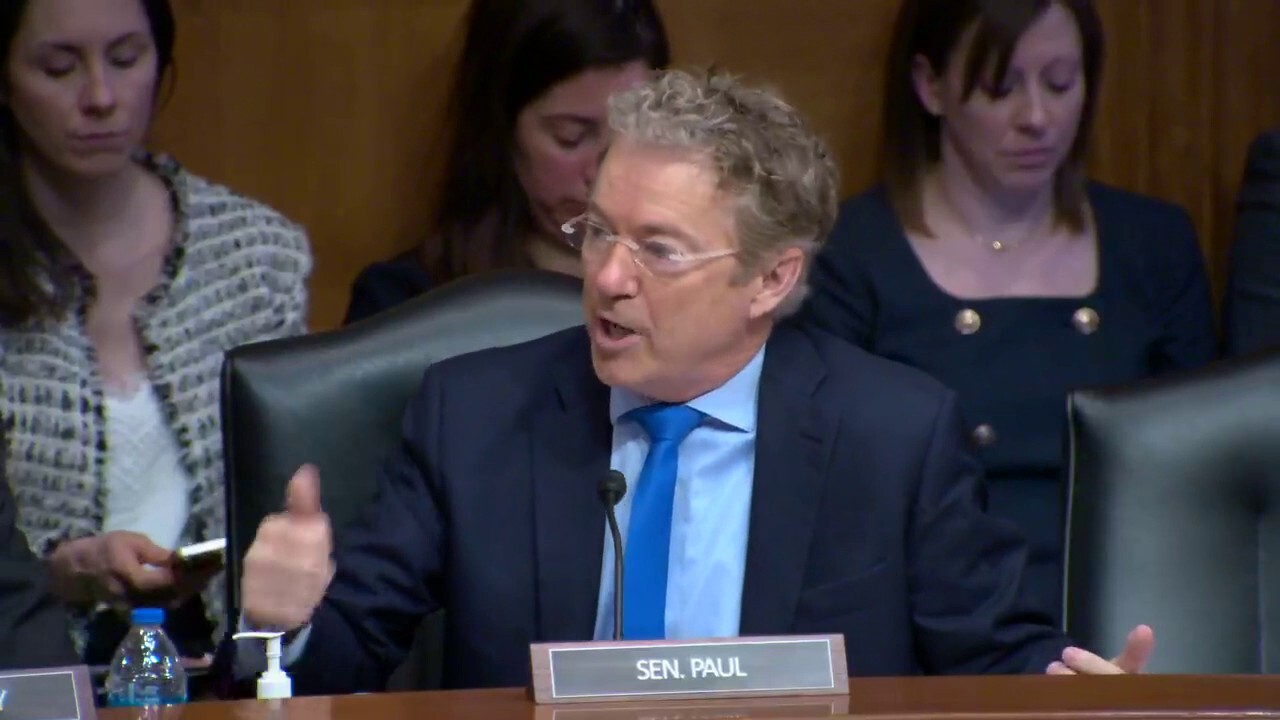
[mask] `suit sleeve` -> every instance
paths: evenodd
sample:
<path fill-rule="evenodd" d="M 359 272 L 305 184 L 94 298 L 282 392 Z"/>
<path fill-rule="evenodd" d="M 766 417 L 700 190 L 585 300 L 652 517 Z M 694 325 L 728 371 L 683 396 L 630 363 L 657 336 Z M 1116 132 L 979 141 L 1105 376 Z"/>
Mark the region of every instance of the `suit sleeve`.
<path fill-rule="evenodd" d="M 49 591 L 43 566 L 31 552 L 26 539 L 16 525 L 16 506 L 0 460 L 0 669 L 78 665 L 78 659 L 70 641 L 68 620 L 64 610 Z"/>
<path fill-rule="evenodd" d="M 402 255 L 389 261 L 372 264 L 361 271 L 352 285 L 349 303 L 342 325 L 348 325 L 372 316 L 404 303 L 430 290 L 432 286 L 430 279 L 414 257 Z"/>
<path fill-rule="evenodd" d="M 1157 238 L 1161 243 L 1161 251 L 1155 254 L 1160 265 L 1153 279 L 1156 283 L 1155 316 L 1160 324 L 1152 365 L 1153 371 L 1158 374 L 1194 368 L 1208 363 L 1216 357 L 1219 344 L 1214 324 L 1212 303 L 1203 254 L 1199 246 L 1191 218 L 1181 209 L 1167 214 Z"/>
<path fill-rule="evenodd" d="M 800 319 L 865 349 L 870 349 L 876 311 L 871 285 L 855 252 L 857 220 L 845 209 L 841 213 L 822 251 L 815 257 L 810 273 L 810 295 L 801 311 Z"/>
<path fill-rule="evenodd" d="M 909 587 L 911 608 L 920 654 L 928 674 L 1040 673 L 1071 643 L 1052 626 L 1049 618 L 1033 609 L 1022 589 L 1022 575 L 1027 559 L 1027 545 L 1014 526 L 981 511 L 981 467 L 964 449 L 960 418 L 953 395 L 948 394 L 935 421 L 934 432 L 923 463 L 921 480 L 915 500 L 908 542 Z"/>
<path fill-rule="evenodd" d="M 392 288 L 387 286 L 387 281 L 382 277 L 387 273 L 378 265 L 373 265 L 362 271 L 352 283 L 349 302 L 343 321 L 344 326 L 370 317 L 403 301 L 403 297 Z"/>
<path fill-rule="evenodd" d="M 439 608 L 446 537 L 443 490 L 431 462 L 439 443 L 439 419 L 442 413 L 442 384 L 436 370 L 429 370 L 419 391 L 406 411 L 401 444 L 382 468 L 376 498 L 359 521 L 342 530 L 335 554 L 336 574 L 321 605 L 315 613 L 301 658 L 289 668 L 300 694 L 337 694 L 379 691 L 409 651 L 416 630 L 426 616 Z"/>
<path fill-rule="evenodd" d="M 1227 355 L 1238 355 L 1280 345 L 1280 129 L 1260 137 L 1252 146 L 1237 206 L 1235 239 L 1231 254 L 1223 323 Z"/>

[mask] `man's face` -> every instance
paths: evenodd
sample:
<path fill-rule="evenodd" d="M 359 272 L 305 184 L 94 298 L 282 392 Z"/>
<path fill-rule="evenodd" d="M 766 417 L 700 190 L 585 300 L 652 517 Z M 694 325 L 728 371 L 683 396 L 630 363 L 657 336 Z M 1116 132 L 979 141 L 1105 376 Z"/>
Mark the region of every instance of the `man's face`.
<path fill-rule="evenodd" d="M 726 382 L 752 358 L 767 337 L 772 324 L 770 313 L 794 283 L 794 277 L 779 294 L 776 257 L 762 264 L 762 272 L 747 271 L 732 253 L 680 264 L 679 271 L 655 273 L 638 263 L 635 251 L 620 242 L 596 239 L 583 245 L 584 306 L 595 372 L 606 385 L 622 387 L 655 400 L 683 403 Z M 738 249 L 734 215 L 737 200 L 719 189 L 715 170 L 695 152 L 649 147 L 621 138 L 607 152 L 590 203 L 591 220 L 612 235 L 686 257 Z"/>

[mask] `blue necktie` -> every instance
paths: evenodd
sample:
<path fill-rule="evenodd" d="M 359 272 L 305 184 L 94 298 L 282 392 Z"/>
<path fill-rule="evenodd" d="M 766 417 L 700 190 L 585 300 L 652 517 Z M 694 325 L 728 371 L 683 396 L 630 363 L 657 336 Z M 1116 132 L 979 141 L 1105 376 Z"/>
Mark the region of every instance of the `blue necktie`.
<path fill-rule="evenodd" d="M 628 417 L 641 425 L 650 438 L 650 445 L 633 498 L 625 554 L 623 633 L 626 640 L 662 639 L 665 635 L 665 608 L 671 526 L 678 462 L 678 446 L 701 421 L 702 413 L 685 405 L 658 404 L 640 408 L 628 413 Z"/>

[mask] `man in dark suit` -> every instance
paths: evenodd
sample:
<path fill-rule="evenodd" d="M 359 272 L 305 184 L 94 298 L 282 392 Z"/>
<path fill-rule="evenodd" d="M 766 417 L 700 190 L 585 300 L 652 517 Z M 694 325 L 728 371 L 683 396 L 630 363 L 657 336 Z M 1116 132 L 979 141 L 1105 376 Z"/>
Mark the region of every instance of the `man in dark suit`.
<path fill-rule="evenodd" d="M 1251 145 L 1238 201 L 1234 242 L 1224 306 L 1223 326 L 1227 355 L 1237 355 L 1267 348 L 1280 347 L 1280 128 L 1258 136 Z"/>
<path fill-rule="evenodd" d="M 0 462 L 0 669 L 10 669 L 75 665 L 78 661 L 70 640 L 68 621 L 64 611 L 49 591 L 44 569 L 29 549 L 26 537 L 16 528 L 16 508 L 2 462 Z M 0 433 L 0 446 L 6 441 Z"/>
<path fill-rule="evenodd" d="M 834 219 L 838 186 L 833 160 L 792 108 L 768 93 L 743 87 L 730 78 L 669 72 L 612 102 L 610 122 L 616 136 L 600 168 L 587 214 L 566 224 L 566 234 L 583 255 L 585 326 L 522 345 L 464 356 L 432 366 L 406 413 L 403 443 L 382 471 L 380 494 L 363 521 L 346 530 L 334 562 L 314 470 L 303 468 L 290 484 L 287 512 L 264 520 L 245 560 L 242 594 L 246 624 L 299 632 L 286 651 L 299 691 L 335 692 L 378 689 L 402 657 L 422 616 L 443 606 L 447 613 L 445 683 L 451 687 L 522 685 L 529 681 L 529 642 L 609 639 L 613 622 L 613 556 L 596 487 L 613 467 L 633 485 L 617 511 L 627 541 L 624 625 L 627 639 L 843 632 L 850 671 L 855 674 L 1113 672 L 1139 669 L 1151 648 L 1150 630 L 1140 627 L 1115 663 L 1075 648 L 1028 605 L 1019 588 L 1026 550 L 1014 531 L 980 511 L 979 469 L 965 451 L 954 396 L 932 379 L 820 333 L 777 322 L 801 301 L 806 263 Z"/>

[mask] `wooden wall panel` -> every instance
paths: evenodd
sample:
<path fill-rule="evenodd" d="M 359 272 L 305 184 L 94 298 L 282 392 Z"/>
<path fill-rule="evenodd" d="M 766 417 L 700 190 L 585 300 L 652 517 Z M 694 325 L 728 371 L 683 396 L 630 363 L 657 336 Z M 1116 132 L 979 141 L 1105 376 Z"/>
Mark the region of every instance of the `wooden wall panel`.
<path fill-rule="evenodd" d="M 270 204 L 308 228 L 317 262 L 311 285 L 312 327 L 327 328 L 340 322 L 353 276 L 368 262 L 391 255 L 421 238 L 438 169 L 432 160 L 465 0 L 174 0 L 179 26 L 176 84 L 172 98 L 159 117 L 154 145 L 172 152 L 192 169 Z"/>
<path fill-rule="evenodd" d="M 1202 220 L 1202 232 L 1208 232 L 1207 251 L 1219 281 L 1224 277 L 1233 226 L 1234 205 L 1249 142 L 1259 133 L 1270 128 L 1280 128 L 1280 0 L 1216 0 L 1211 36 L 1203 41 L 1212 44 L 1213 77 L 1206 91 L 1212 98 L 1212 135 L 1206 140 L 1213 152 L 1213 161 L 1197 170 L 1202 173 L 1204 193 L 1210 197 L 1214 211 L 1210 218 Z"/>
<path fill-rule="evenodd" d="M 1095 178 L 1181 204 L 1193 215 L 1216 288 L 1221 289 L 1232 232 L 1234 205 L 1248 142 L 1263 129 L 1280 126 L 1280 1 L 1260 0 L 1100 0 L 1099 7 L 1107 32 L 1108 55 L 1091 158 Z"/>
<path fill-rule="evenodd" d="M 1160 7 L 1151 2 L 1113 2 L 1100 6 L 1106 28 L 1126 28 L 1124 35 L 1113 31 L 1109 41 L 1098 124 L 1094 137 L 1093 170 L 1098 177 L 1128 188 L 1141 188 L 1158 196 L 1179 201 L 1199 217 L 1208 209 L 1199 202 L 1200 173 L 1185 173 L 1186 168 L 1207 166 L 1211 117 L 1209 96 L 1202 91 L 1213 71 L 1205 56 L 1212 47 L 1193 42 L 1189 34 L 1213 13 L 1210 4 L 1195 0 L 1160 0 Z"/>
<path fill-rule="evenodd" d="M 889 30 L 898 4 L 896 0 L 752 0 L 743 3 L 730 0 L 659 0 L 678 63 L 699 66 L 717 64 L 752 79 L 777 86 L 790 101 L 803 109 L 840 159 L 844 186 L 851 191 L 875 181 L 874 148 L 880 125 L 882 79 L 889 42 Z"/>
<path fill-rule="evenodd" d="M 314 328 L 332 327 L 341 319 L 351 278 L 367 262 L 387 256 L 421 239 L 438 173 L 438 129 L 465 0 L 174 0 L 179 20 L 178 77 L 174 95 L 161 114 L 155 132 L 155 146 L 174 153 L 194 170 L 272 204 L 309 228 L 317 260 L 312 286 Z M 1256 133 L 1280 123 L 1280 0 L 1098 0 L 1108 36 L 1108 61 L 1092 158 L 1097 178 L 1184 205 L 1194 217 L 1216 281 L 1221 280 L 1230 239 L 1234 198 L 1247 145 Z M 853 192 L 873 181 L 883 62 L 897 0 L 660 0 L 679 64 L 717 64 L 779 87 L 811 117 L 841 159 L 846 191 Z"/>

